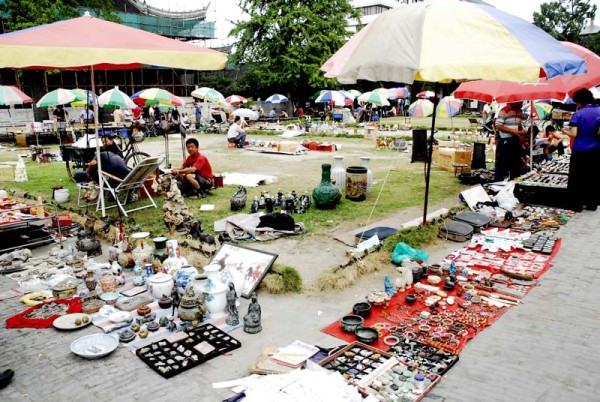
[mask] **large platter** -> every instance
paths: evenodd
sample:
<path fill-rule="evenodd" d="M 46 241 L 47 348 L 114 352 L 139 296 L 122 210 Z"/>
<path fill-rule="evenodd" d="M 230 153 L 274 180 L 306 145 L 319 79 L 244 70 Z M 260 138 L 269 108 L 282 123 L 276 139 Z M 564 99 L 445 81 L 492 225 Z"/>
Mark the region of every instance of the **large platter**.
<path fill-rule="evenodd" d="M 82 328 L 92 323 L 92 318 L 89 314 L 81 313 L 75 313 L 57 317 L 53 322 L 54 327 L 60 330 L 74 330 Z M 75 320 L 80 320 L 81 324 L 77 325 Z M 86 321 L 84 317 L 88 319 Z"/>

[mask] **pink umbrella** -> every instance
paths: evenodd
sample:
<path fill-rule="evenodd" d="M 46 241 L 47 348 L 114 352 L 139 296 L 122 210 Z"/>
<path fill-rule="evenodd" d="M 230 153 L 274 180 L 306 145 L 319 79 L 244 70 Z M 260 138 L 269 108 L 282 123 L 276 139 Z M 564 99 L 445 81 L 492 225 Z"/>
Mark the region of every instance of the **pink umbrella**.
<path fill-rule="evenodd" d="M 541 78 L 535 83 L 518 83 L 506 81 L 480 80 L 462 83 L 453 94 L 457 98 L 472 99 L 490 103 L 495 99 L 498 103 L 536 100 L 541 99 L 564 99 L 567 95 L 571 96 L 577 90 L 583 88 L 590 88 L 600 84 L 600 57 L 589 50 L 578 45 L 568 42 L 560 42 L 566 47 L 586 62 L 587 72 L 577 75 L 559 76 L 551 79 Z"/>

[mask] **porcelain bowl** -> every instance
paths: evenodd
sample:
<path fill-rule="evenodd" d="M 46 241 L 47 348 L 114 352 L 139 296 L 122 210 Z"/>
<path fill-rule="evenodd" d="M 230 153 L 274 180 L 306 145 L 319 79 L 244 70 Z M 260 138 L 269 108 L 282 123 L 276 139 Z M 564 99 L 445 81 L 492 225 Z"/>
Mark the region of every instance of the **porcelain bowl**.
<path fill-rule="evenodd" d="M 91 334 L 77 339 L 71 343 L 71 351 L 78 356 L 88 359 L 97 359 L 106 356 L 115 350 L 119 343 L 118 339 L 110 335 L 104 334 Z"/>

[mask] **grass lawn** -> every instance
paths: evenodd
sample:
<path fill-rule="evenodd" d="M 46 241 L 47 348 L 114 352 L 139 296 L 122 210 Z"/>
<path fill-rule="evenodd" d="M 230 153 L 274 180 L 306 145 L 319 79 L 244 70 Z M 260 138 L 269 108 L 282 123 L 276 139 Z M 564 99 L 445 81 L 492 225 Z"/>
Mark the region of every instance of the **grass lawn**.
<path fill-rule="evenodd" d="M 335 210 L 322 211 L 312 207 L 304 215 L 294 215 L 295 220 L 305 223 L 309 234 L 327 235 L 333 227 L 343 226 L 350 230 L 366 224 L 372 213 L 371 221 L 385 218 L 407 207 L 422 205 L 424 192 L 424 165 L 420 163 L 411 164 L 407 154 L 400 154 L 385 150 L 375 150 L 372 144 L 362 139 L 340 138 L 335 141 L 342 144 L 342 150 L 336 153 L 345 156 L 346 166 L 359 163 L 359 156 L 370 156 L 375 183 L 370 196 L 363 202 L 352 202 L 344 198 Z M 285 194 L 294 190 L 300 195 L 306 192 L 311 193 L 320 180 L 322 162 L 332 163 L 332 153 L 312 152 L 304 156 L 277 156 L 242 150 L 225 149 L 223 137 L 197 136 L 201 143 L 200 149 L 208 156 L 215 172 L 237 172 L 270 174 L 278 176 L 278 183 L 248 189 L 248 200 L 245 212 L 249 212 L 251 200 L 262 191 L 268 191 L 274 196 L 280 188 Z M 41 195 L 47 201 L 51 200 L 52 186 L 58 184 L 71 190 L 71 200 L 64 205 L 77 210 L 77 188 L 67 177 L 64 162 L 41 164 L 26 159 L 29 181 L 25 183 L 4 182 L 0 184 L 1 188 L 26 191 L 35 196 Z M 203 222 L 203 228 L 210 233 L 213 229 L 213 222 L 231 215 L 229 200 L 236 190 L 233 186 L 214 190 L 208 198 L 186 201 L 193 214 Z M 431 178 L 430 205 L 451 197 L 455 198 L 464 187 L 454 178 L 452 173 L 433 168 Z M 157 197 L 158 210 L 152 208 L 134 212 L 130 215 L 139 228 L 157 235 L 165 232 L 161 197 Z M 151 155 L 160 151 L 161 141 L 150 141 L 144 145 Z M 17 152 L 0 152 L 0 161 L 14 161 L 17 157 Z M 172 150 L 173 165 L 179 165 L 181 158 L 181 150 Z M 211 212 L 199 212 L 199 206 L 203 204 L 215 204 L 215 210 Z M 118 216 L 116 208 L 107 212 L 112 216 Z M 89 212 L 95 214 L 95 207 L 90 205 Z M 377 206 L 373 208 L 379 195 Z"/>

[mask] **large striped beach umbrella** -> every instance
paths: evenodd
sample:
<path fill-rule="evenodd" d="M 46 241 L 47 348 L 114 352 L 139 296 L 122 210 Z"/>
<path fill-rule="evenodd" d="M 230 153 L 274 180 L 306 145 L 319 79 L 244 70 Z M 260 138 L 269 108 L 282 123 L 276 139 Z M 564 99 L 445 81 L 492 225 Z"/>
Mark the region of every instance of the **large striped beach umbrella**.
<path fill-rule="evenodd" d="M 98 105 L 102 107 L 111 107 L 130 108 L 134 108 L 138 106 L 131 100 L 128 95 L 118 89 L 118 86 L 112 89 L 105 92 L 98 97 Z"/>
<path fill-rule="evenodd" d="M 6 86 L 0 85 L 0 105 L 14 105 L 27 103 L 31 103 L 32 99 L 15 86 Z"/>

